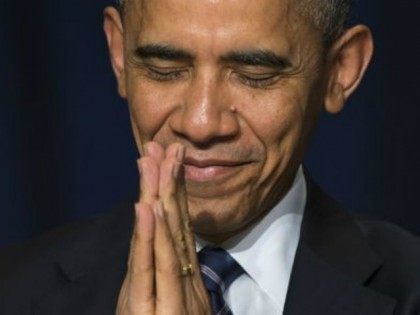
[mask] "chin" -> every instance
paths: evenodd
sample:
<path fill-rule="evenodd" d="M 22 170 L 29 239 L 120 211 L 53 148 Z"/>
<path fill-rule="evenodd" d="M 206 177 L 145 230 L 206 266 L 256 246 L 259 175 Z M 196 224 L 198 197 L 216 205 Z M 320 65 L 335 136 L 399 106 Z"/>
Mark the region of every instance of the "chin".
<path fill-rule="evenodd" d="M 194 233 L 195 233 L 205 238 L 217 237 L 221 235 L 225 235 L 233 233 L 241 228 L 241 224 L 242 220 L 238 214 L 238 212 L 231 208 L 233 210 L 221 211 L 217 212 L 214 210 L 206 209 L 194 210 L 190 211 L 190 215 L 191 223 Z"/>
<path fill-rule="evenodd" d="M 217 235 L 235 232 L 239 230 L 247 224 L 247 220 L 252 215 L 251 210 L 257 207 L 251 207 L 255 203 L 248 197 L 251 195 L 248 190 L 242 190 L 231 194 L 225 194 L 224 196 L 216 198 L 204 198 L 188 195 L 188 206 L 191 225 L 195 233 L 206 235 Z"/>

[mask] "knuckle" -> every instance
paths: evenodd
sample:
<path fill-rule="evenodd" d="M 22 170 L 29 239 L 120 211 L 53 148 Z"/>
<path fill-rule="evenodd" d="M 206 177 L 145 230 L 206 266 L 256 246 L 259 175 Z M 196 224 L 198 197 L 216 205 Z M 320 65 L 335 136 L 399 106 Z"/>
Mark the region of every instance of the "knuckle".
<path fill-rule="evenodd" d="M 139 266 L 134 266 L 131 268 L 131 272 L 133 276 L 137 276 L 140 275 L 140 276 L 145 274 L 149 274 L 153 272 L 153 266 L 151 265 L 144 265 L 140 264 Z"/>
<path fill-rule="evenodd" d="M 192 226 L 190 220 L 185 220 L 183 223 L 184 230 L 185 230 L 187 234 L 192 234 Z"/>
<path fill-rule="evenodd" d="M 169 275 L 178 275 L 180 272 L 180 266 L 179 262 L 175 261 L 170 261 L 172 262 L 158 263 L 156 266 L 156 272 L 159 273 Z"/>
<path fill-rule="evenodd" d="M 167 172 L 169 172 L 170 171 L 175 160 L 172 158 L 167 158 L 162 162 L 161 166 L 162 170 L 163 170 Z"/>
<path fill-rule="evenodd" d="M 141 244 L 148 245 L 153 242 L 153 238 L 147 235 L 145 235 L 141 232 L 139 228 L 136 228 L 134 232 L 131 241 L 130 246 L 132 251 L 137 250 L 135 249 L 139 247 L 143 245 Z"/>
<path fill-rule="evenodd" d="M 139 228 L 135 228 L 132 238 L 131 245 L 131 247 L 134 247 L 139 241 L 141 237 L 141 233 Z"/>
<path fill-rule="evenodd" d="M 175 230 L 173 237 L 176 244 L 177 245 L 183 245 L 185 242 L 185 237 L 182 231 L 181 230 L 177 230 L 176 232 Z"/>
<path fill-rule="evenodd" d="M 154 300 L 150 301 L 138 301 L 138 297 L 132 297 L 134 298 L 130 298 L 125 309 L 125 314 L 133 315 L 138 314 L 154 314 Z"/>

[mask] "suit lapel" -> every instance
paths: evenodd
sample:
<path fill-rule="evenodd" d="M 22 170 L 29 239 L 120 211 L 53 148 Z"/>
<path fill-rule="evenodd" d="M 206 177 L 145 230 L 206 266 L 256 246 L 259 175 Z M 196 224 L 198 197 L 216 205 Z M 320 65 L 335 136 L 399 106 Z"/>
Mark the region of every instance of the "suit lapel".
<path fill-rule="evenodd" d="M 308 184 L 308 199 L 301 230 L 301 236 L 295 259 L 285 306 L 284 314 L 291 315 L 309 314 L 314 315 L 336 314 L 345 315 L 392 315 L 395 305 L 395 300 L 368 288 L 368 283 L 380 270 L 382 263 L 378 256 L 370 249 L 365 238 L 355 222 L 347 213 L 341 210 L 339 205 L 327 196 L 309 179 Z"/>
<path fill-rule="evenodd" d="M 284 311 L 284 315 L 323 315 L 327 314 L 336 315 L 389 315 L 393 314 L 395 303 L 393 299 L 380 294 L 364 286 L 359 282 L 338 270 L 321 258 L 307 246 L 303 245 L 299 249 L 296 258 Z"/>

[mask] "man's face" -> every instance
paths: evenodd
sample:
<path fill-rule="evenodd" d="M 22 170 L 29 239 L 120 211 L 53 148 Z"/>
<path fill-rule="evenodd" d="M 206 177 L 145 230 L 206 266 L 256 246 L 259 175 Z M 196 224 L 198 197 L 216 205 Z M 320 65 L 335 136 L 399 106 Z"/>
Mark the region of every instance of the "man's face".
<path fill-rule="evenodd" d="M 290 186 L 303 157 L 303 151 L 323 100 L 325 81 L 321 35 L 296 14 L 292 5 L 286 1 L 270 0 L 153 0 L 141 5 L 136 0 L 129 3 L 124 23 L 125 57 L 125 78 L 124 96 L 128 98 L 134 132 L 140 152 L 145 143 L 153 140 L 165 146 L 178 141 L 186 146 L 185 173 L 189 210 L 195 232 L 204 236 L 227 234 L 237 232 L 270 208 L 282 197 Z"/>

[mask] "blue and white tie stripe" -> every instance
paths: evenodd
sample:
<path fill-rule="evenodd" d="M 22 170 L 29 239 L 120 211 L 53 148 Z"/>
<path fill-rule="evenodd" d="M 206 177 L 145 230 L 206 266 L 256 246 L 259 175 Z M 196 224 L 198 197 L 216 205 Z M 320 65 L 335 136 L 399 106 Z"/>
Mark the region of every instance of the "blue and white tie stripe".
<path fill-rule="evenodd" d="M 220 248 L 215 248 L 205 247 L 198 253 L 198 257 L 200 264 L 201 273 L 203 281 L 208 291 L 212 304 L 213 310 L 213 314 L 218 315 L 231 315 L 232 313 L 223 297 L 223 295 L 226 290 L 238 277 L 244 273 L 243 268 L 224 250 Z"/>

